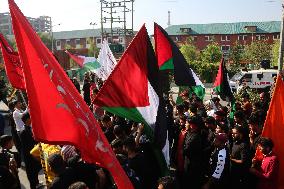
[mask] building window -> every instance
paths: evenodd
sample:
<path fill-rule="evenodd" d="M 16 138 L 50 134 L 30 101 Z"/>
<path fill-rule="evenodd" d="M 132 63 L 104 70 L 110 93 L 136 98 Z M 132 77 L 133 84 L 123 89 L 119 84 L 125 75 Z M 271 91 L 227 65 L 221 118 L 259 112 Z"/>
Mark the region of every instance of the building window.
<path fill-rule="evenodd" d="M 108 43 L 110 43 L 111 45 L 112 41 L 111 37 L 108 37 L 107 39 Z"/>
<path fill-rule="evenodd" d="M 213 41 L 214 40 L 214 36 L 205 36 L 205 41 Z"/>
<path fill-rule="evenodd" d="M 80 45 L 80 39 L 76 39 L 75 42 L 76 45 Z"/>
<path fill-rule="evenodd" d="M 61 41 L 59 40 L 56 41 L 56 46 L 61 46 Z"/>
<path fill-rule="evenodd" d="M 180 41 L 180 37 L 178 36 L 176 36 L 175 39 L 176 42 L 179 42 Z"/>
<path fill-rule="evenodd" d="M 96 44 L 101 44 L 101 38 L 97 38 L 96 40 Z"/>
<path fill-rule="evenodd" d="M 247 35 L 239 35 L 238 38 L 239 41 L 246 41 L 247 39 Z"/>
<path fill-rule="evenodd" d="M 256 40 L 260 40 L 260 35 L 257 35 L 255 36 Z"/>
<path fill-rule="evenodd" d="M 71 45 L 71 41 L 70 40 L 66 40 L 66 44 L 69 45 Z"/>
<path fill-rule="evenodd" d="M 183 33 L 189 33 L 191 30 L 191 28 L 180 28 L 180 31 Z"/>
<path fill-rule="evenodd" d="M 245 26 L 245 29 L 249 32 L 256 32 L 257 28 L 257 26 Z"/>
<path fill-rule="evenodd" d="M 222 45 L 221 48 L 222 51 L 229 51 L 230 49 L 230 45 Z"/>
<path fill-rule="evenodd" d="M 226 35 L 222 35 L 221 37 L 221 41 L 230 41 L 230 36 L 228 35 L 224 36 Z"/>
<path fill-rule="evenodd" d="M 197 36 L 192 36 L 192 41 L 197 41 Z"/>
<path fill-rule="evenodd" d="M 273 36 L 273 40 L 279 40 L 280 39 L 280 35 L 278 34 L 274 34 Z"/>
<path fill-rule="evenodd" d="M 226 41 L 230 41 L 230 36 L 228 34 L 226 37 Z"/>
<path fill-rule="evenodd" d="M 123 43 L 123 38 L 121 37 L 119 37 L 119 43 Z"/>

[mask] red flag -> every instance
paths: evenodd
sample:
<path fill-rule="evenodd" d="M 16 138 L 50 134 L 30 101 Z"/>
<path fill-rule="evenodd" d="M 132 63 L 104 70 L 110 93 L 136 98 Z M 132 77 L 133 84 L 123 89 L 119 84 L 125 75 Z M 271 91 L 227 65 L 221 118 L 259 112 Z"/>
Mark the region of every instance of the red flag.
<path fill-rule="evenodd" d="M 82 68 L 83 67 L 84 59 L 84 58 L 77 56 L 72 54 L 66 50 L 65 52 L 69 55 L 71 59 L 72 59 Z"/>
<path fill-rule="evenodd" d="M 227 100 L 228 97 L 230 101 L 232 101 L 234 97 L 233 98 L 233 94 L 229 84 L 228 73 L 225 64 L 223 56 L 222 58 L 219 67 L 219 68 L 213 87 L 214 87 L 213 90 L 220 96 L 222 100 Z"/>
<path fill-rule="evenodd" d="M 21 12 L 13 0 L 9 0 L 9 6 L 12 19 L 13 29 L 17 45 L 19 50 L 19 54 L 23 67 L 27 88 L 31 118 L 32 118 L 33 130 L 36 140 L 53 144 L 70 144 L 76 146 L 80 151 L 83 159 L 89 163 L 93 163 L 97 162 L 110 171 L 119 189 L 132 189 L 133 187 L 127 176 L 117 160 L 107 140 L 100 127 L 89 108 L 86 104 L 53 55 L 45 46 L 35 32 L 25 17 Z"/>
<path fill-rule="evenodd" d="M 284 138 L 283 140 L 284 132 L 284 83 L 281 77 L 282 76 L 278 76 L 272 99 L 270 105 L 267 115 L 262 135 L 264 137 L 268 137 L 272 139 L 274 143 L 274 153 L 277 155 L 279 163 L 278 181 L 275 185 L 275 189 L 284 189 Z"/>
<path fill-rule="evenodd" d="M 3 35 L 0 32 L 0 46 L 1 48 L 4 61 L 5 68 L 7 75 L 8 78 L 12 86 L 17 89 L 24 90 L 25 90 L 25 85 L 24 76 L 22 68 L 22 65 L 20 61 L 18 53 L 13 51 L 13 49 L 5 39 Z"/>

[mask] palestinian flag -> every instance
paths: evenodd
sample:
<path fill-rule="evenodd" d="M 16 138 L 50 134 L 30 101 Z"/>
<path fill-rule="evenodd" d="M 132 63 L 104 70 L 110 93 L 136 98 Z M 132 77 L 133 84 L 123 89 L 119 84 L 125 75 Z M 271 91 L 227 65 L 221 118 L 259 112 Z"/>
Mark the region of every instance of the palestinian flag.
<path fill-rule="evenodd" d="M 222 57 L 219 67 L 219 68 L 213 87 L 214 87 L 213 89 L 215 93 L 219 95 L 221 99 L 225 101 L 227 100 L 232 101 L 233 99 L 233 94 L 229 84 L 228 73 L 225 64 L 224 58 Z"/>
<path fill-rule="evenodd" d="M 95 57 L 88 57 L 77 55 L 72 54 L 66 50 L 65 52 L 69 55 L 69 57 L 77 63 L 83 70 L 88 71 L 92 71 L 94 72 L 100 68 L 101 66 Z"/>
<path fill-rule="evenodd" d="M 145 25 L 144 24 L 122 56 L 120 60 L 102 87 L 94 100 L 94 104 L 103 108 L 107 111 L 117 115 L 139 123 L 144 123 L 145 127 L 144 127 L 146 134 L 153 143 L 159 150 L 160 153 L 162 149 L 167 152 L 163 159 L 159 159 L 160 166 L 164 168 L 166 167 L 165 160 L 169 160 L 167 137 L 167 131 L 165 107 L 158 83 L 159 83 L 159 78 L 158 73 L 159 71 L 155 56 Z M 164 173 L 166 169 L 162 170 Z"/>
<path fill-rule="evenodd" d="M 186 87 L 190 88 L 189 92 L 191 91 L 197 94 L 199 98 L 203 99 L 205 94 L 205 87 L 197 76 L 191 68 L 177 46 L 162 27 L 155 23 L 154 26 L 154 30 L 155 46 L 157 59 L 160 70 L 173 70 L 175 83 L 176 85 L 184 88 Z"/>

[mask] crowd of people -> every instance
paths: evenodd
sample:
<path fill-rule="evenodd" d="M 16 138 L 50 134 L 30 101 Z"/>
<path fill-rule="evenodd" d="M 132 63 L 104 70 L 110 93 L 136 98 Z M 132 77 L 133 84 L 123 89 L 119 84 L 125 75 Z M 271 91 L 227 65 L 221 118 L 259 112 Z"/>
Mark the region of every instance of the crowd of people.
<path fill-rule="evenodd" d="M 221 105 L 219 97 L 214 97 L 205 102 L 195 95 L 185 91 L 181 93 L 182 103 L 177 105 L 171 95 L 165 98 L 166 104 L 168 136 L 170 147 L 170 154 L 169 171 L 167 176 L 163 173 L 153 150 L 151 141 L 145 133 L 144 124 L 134 122 L 109 113 L 94 105 L 93 100 L 104 82 L 96 78 L 94 74 L 86 74 L 84 80 L 82 91 L 83 98 L 93 112 L 99 123 L 117 158 L 135 188 L 140 189 L 211 189 L 242 188 L 273 189 L 277 175 L 278 165 L 277 158 L 273 152 L 273 141 L 269 138 L 260 137 L 263 127 L 270 100 L 269 94 L 261 93 L 258 102 L 251 102 L 249 94 L 244 91 L 242 95 L 242 100 L 235 102 L 234 108 Z M 46 185 L 51 189 L 106 189 L 117 188 L 109 172 L 98 165 L 85 163 L 81 158 L 79 150 L 69 145 L 55 145 L 40 143 L 33 139 L 32 126 L 28 107 L 24 108 L 20 100 L 14 100 L 8 104 L 11 111 L 9 123 L 11 130 L 11 136 L 3 134 L 0 138 L 0 188 L 11 189 L 21 188 L 21 181 L 18 175 L 18 168 L 24 167 L 31 189 L 44 187 L 38 178 L 39 172 L 43 170 Z M 81 93 L 80 83 L 74 77 L 72 81 L 77 89 Z M 14 143 L 17 151 L 12 150 Z"/>

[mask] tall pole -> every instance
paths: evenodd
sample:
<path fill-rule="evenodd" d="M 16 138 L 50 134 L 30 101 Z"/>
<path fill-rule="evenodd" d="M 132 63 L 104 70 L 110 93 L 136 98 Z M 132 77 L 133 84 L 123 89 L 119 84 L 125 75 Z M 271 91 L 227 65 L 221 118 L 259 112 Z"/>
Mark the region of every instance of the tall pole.
<path fill-rule="evenodd" d="M 101 0 L 101 44 L 103 40 L 103 0 Z"/>
<path fill-rule="evenodd" d="M 51 44 L 52 42 L 51 46 L 52 45 L 51 50 L 53 53 L 54 47 L 54 43 L 53 34 L 53 30 L 52 19 L 51 21 Z"/>
<path fill-rule="evenodd" d="M 111 5 L 110 10 L 111 24 L 111 44 L 113 40 L 113 4 L 111 1 L 110 5 L 111 3 L 110 7 Z"/>
<path fill-rule="evenodd" d="M 126 50 L 126 0 L 124 0 L 124 44 L 125 42 L 124 46 L 124 50 Z"/>
<path fill-rule="evenodd" d="M 134 19 L 133 21 L 134 15 L 134 9 L 133 8 L 134 0 L 132 0 L 132 10 L 131 8 L 132 12 L 132 33 L 134 30 L 133 31 L 134 26 Z"/>
<path fill-rule="evenodd" d="M 281 26 L 280 41 L 279 51 L 278 64 L 278 70 L 279 72 L 282 71 L 283 65 L 283 57 L 284 43 L 283 38 L 284 40 L 284 31 L 283 33 L 284 29 L 284 9 L 283 11 L 284 6 L 284 2 L 283 0 L 282 9 L 282 15 Z"/>

